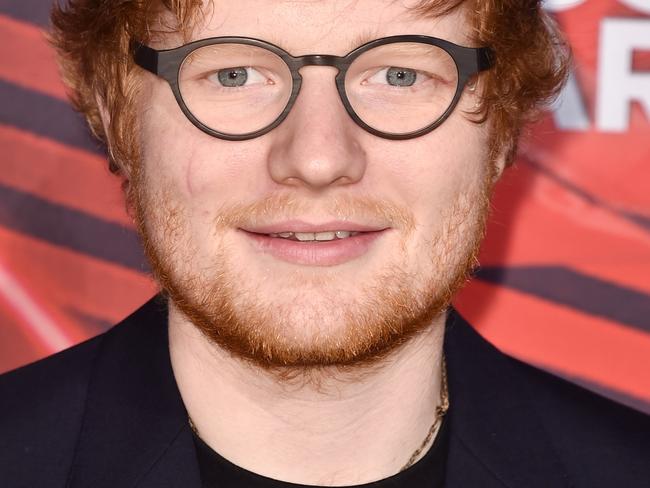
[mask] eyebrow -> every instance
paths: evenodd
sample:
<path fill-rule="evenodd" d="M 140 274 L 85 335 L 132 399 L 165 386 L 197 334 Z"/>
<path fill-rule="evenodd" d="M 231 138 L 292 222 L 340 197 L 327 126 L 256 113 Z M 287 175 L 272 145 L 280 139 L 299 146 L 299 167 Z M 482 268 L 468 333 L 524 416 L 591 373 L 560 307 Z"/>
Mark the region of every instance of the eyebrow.
<path fill-rule="evenodd" d="M 380 35 L 376 30 L 367 28 L 348 38 L 350 40 L 344 44 L 345 51 L 340 55 L 344 55 L 366 43 L 385 36 Z M 287 49 L 287 40 L 275 35 L 269 35 L 266 39 L 270 42 L 280 47 L 289 53 L 293 54 L 291 50 Z"/>
<path fill-rule="evenodd" d="M 360 46 L 378 38 L 383 37 L 375 30 L 370 29 L 366 29 L 353 36 L 348 47 L 348 51 L 352 50 Z"/>

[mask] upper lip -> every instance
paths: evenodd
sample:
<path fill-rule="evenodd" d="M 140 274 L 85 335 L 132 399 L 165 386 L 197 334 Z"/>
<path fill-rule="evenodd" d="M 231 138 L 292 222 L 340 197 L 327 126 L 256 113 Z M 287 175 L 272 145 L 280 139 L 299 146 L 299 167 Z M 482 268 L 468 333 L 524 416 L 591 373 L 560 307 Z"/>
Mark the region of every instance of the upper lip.
<path fill-rule="evenodd" d="M 362 224 L 349 221 L 332 221 L 316 224 L 306 222 L 299 220 L 290 220 L 270 224 L 242 227 L 242 230 L 253 233 L 266 234 L 286 232 L 315 233 L 319 232 L 332 231 L 369 232 L 385 230 L 388 226 Z"/>

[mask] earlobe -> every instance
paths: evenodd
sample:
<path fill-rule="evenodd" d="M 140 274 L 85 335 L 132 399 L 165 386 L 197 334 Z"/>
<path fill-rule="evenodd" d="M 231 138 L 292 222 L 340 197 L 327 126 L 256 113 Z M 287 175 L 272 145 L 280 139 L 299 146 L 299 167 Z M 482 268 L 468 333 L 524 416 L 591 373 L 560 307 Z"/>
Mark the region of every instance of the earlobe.
<path fill-rule="evenodd" d="M 111 116 L 105 102 L 99 94 L 96 94 L 95 98 L 101 120 L 103 133 L 103 139 L 105 143 L 109 159 L 109 168 L 111 172 L 118 174 L 122 174 L 126 180 L 130 180 L 129 170 L 124 163 L 115 157 L 114 148 L 114 144 L 111 138 L 111 133 L 110 129 L 111 123 Z"/>
<path fill-rule="evenodd" d="M 108 144 L 108 128 L 110 125 L 110 115 L 106 106 L 105 102 L 99 94 L 95 94 L 95 100 L 98 110 L 102 125 L 104 134 Z"/>
<path fill-rule="evenodd" d="M 491 180 L 494 185 L 501 177 L 506 167 L 509 160 L 514 156 L 510 154 L 513 152 L 511 148 L 507 147 L 501 147 L 495 157 L 491 157 Z"/>

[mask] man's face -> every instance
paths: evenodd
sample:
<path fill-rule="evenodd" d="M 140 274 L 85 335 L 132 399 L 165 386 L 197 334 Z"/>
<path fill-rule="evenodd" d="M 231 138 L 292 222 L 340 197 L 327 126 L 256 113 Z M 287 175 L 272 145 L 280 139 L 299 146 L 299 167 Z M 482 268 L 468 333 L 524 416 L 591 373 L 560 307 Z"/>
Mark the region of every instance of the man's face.
<path fill-rule="evenodd" d="M 300 95 L 285 121 L 271 132 L 249 141 L 231 142 L 208 136 L 192 125 L 180 111 L 166 82 L 147 74 L 143 88 L 145 103 L 141 116 L 142 165 L 133 180 L 140 223 L 155 271 L 174 301 L 173 313 L 183 313 L 220 346 L 260 364 L 278 366 L 353 364 L 380 357 L 424 329 L 441 313 L 471 266 L 482 231 L 490 184 L 487 127 L 473 124 L 463 112 L 474 108 L 475 95 L 467 91 L 445 124 L 423 137 L 400 141 L 383 139 L 363 131 L 346 113 L 334 85 L 335 68 L 309 65 L 301 70 L 303 81 Z M 293 1 L 241 0 L 235 2 L 215 1 L 205 25 L 199 25 L 192 37 L 245 36 L 272 41 L 294 55 L 317 54 L 343 55 L 358 45 L 358 38 L 410 34 L 425 34 L 468 45 L 470 28 L 460 10 L 444 18 L 426 19 L 410 10 L 401 2 L 378 2 L 374 0 L 297 2 Z M 267 234 L 290 232 L 342 231 L 330 242 L 301 242 Z M 181 43 L 168 40 L 163 47 L 174 47 Z"/>

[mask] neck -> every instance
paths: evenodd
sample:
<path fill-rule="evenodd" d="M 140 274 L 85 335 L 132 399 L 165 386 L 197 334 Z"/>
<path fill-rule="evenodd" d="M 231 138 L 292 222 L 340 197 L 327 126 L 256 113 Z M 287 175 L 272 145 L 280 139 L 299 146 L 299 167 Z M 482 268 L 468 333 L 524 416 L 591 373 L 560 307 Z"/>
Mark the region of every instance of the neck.
<path fill-rule="evenodd" d="M 318 379 L 310 375 L 310 381 L 284 380 L 235 358 L 210 342 L 170 303 L 169 335 L 172 366 L 184 403 L 202 439 L 222 456 L 243 468 L 268 477 L 294 483 L 331 486 L 367 483 L 390 476 L 398 472 L 424 440 L 435 418 L 435 409 L 440 400 L 442 343 L 444 332 L 444 315 L 438 316 L 425 332 L 408 342 L 379 364 L 356 369 L 319 371 Z"/>

